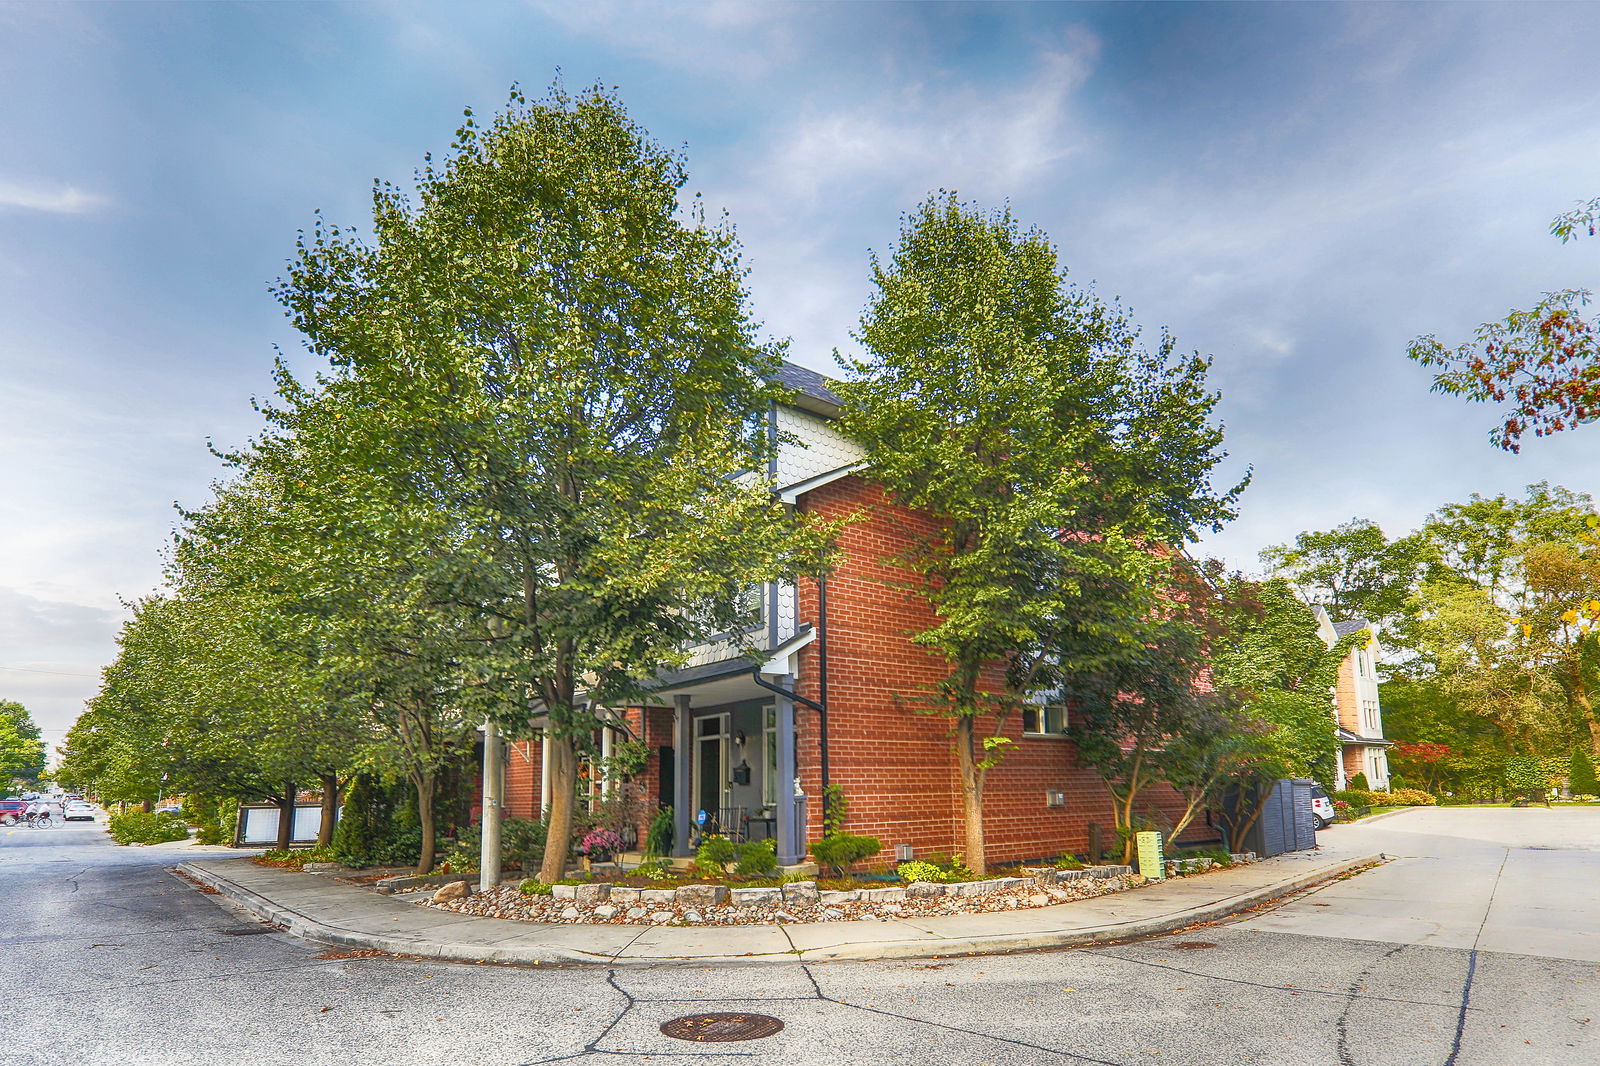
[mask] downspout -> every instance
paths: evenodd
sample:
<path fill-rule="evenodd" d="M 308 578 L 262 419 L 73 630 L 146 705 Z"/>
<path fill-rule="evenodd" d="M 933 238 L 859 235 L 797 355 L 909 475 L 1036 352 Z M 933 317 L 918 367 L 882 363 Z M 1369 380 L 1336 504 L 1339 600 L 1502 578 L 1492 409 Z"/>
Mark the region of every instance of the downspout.
<path fill-rule="evenodd" d="M 767 681 L 762 677 L 759 665 L 752 665 L 750 672 L 752 679 L 759 687 L 777 693 L 818 712 L 820 770 L 822 790 L 825 798 L 830 781 L 827 696 L 828 688 L 827 659 L 826 577 L 818 577 L 819 600 L 818 653 L 819 681 L 819 700 L 815 701 Z"/>

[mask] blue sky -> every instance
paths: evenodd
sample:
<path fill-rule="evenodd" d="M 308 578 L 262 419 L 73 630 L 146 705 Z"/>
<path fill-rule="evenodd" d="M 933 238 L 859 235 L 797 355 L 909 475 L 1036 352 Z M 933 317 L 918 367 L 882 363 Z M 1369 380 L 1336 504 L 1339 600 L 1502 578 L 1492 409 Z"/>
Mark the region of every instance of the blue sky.
<path fill-rule="evenodd" d="M 175 502 L 200 503 L 220 469 L 205 445 L 238 443 L 259 426 L 249 398 L 267 393 L 274 344 L 308 366 L 268 289 L 317 207 L 333 222 L 364 222 L 373 178 L 404 181 L 426 152 L 444 149 L 464 107 L 495 111 L 514 81 L 536 96 L 559 72 L 569 87 L 611 84 L 659 141 L 687 149 L 691 188 L 729 212 L 744 241 L 754 308 L 772 336 L 792 338 L 791 358 L 826 372 L 867 298 L 866 254 L 892 243 L 901 213 L 941 186 L 988 206 L 1004 203 L 1054 237 L 1075 280 L 1124 301 L 1150 332 L 1170 327 L 1182 347 L 1214 354 L 1233 472 L 1256 468 L 1240 521 L 1200 547 L 1248 567 L 1262 546 L 1361 515 L 1402 533 L 1442 503 L 1546 479 L 1594 491 L 1600 428 L 1530 443 L 1515 457 L 1487 445 L 1493 412 L 1428 394 L 1428 374 L 1402 357 L 1407 339 L 1425 331 L 1462 339 L 1476 323 L 1600 275 L 1600 241 L 1562 246 L 1545 234 L 1550 217 L 1600 192 L 1600 8 L 1584 5 L 569 4 L 0 3 L 0 697 L 23 700 L 57 741 L 113 654 L 122 601 L 154 589 Z"/>

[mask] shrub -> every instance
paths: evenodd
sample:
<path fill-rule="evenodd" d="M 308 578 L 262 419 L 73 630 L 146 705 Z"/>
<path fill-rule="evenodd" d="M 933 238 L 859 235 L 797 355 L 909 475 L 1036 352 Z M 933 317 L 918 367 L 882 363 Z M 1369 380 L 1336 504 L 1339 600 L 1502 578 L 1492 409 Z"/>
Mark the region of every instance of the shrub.
<path fill-rule="evenodd" d="M 519 885 L 519 890 L 522 894 L 537 896 L 548 896 L 552 894 L 552 885 L 530 878 L 522 881 Z"/>
<path fill-rule="evenodd" d="M 508 818 L 502 822 L 502 862 L 508 865 L 514 864 L 525 870 L 531 870 L 537 867 L 542 860 L 547 837 L 547 827 L 541 822 L 532 819 Z"/>
<path fill-rule="evenodd" d="M 187 827 L 180 818 L 164 813 L 147 813 L 137 808 L 110 814 L 108 829 L 113 839 L 118 844 L 153 844 L 187 839 L 189 835 Z"/>
<path fill-rule="evenodd" d="M 1386 793 L 1379 792 L 1370 794 L 1374 804 L 1382 806 L 1415 806 L 1434 805 L 1438 802 L 1434 796 L 1424 791 L 1415 789 L 1399 789 Z"/>
<path fill-rule="evenodd" d="M 1590 756 L 1580 750 L 1574 750 L 1572 757 L 1568 777 L 1569 791 L 1575 795 L 1600 795 L 1600 781 L 1597 777 L 1594 764 Z"/>
<path fill-rule="evenodd" d="M 253 860 L 260 865 L 274 866 L 299 871 L 308 863 L 337 861 L 331 847 L 313 847 L 304 849 L 268 850 Z"/>
<path fill-rule="evenodd" d="M 921 882 L 938 883 L 946 880 L 946 871 L 935 863 L 919 860 L 913 860 L 901 864 L 897 867 L 897 872 L 901 879 L 908 883 Z"/>
<path fill-rule="evenodd" d="M 454 845 L 444 854 L 441 862 L 448 867 L 449 873 L 477 873 L 481 866 L 481 853 L 482 843 L 481 832 L 477 826 L 469 826 L 458 831 Z"/>
<path fill-rule="evenodd" d="M 1067 852 L 1059 856 L 1051 863 L 1056 869 L 1072 870 L 1084 868 L 1084 863 L 1073 853 Z"/>
<path fill-rule="evenodd" d="M 703 839 L 696 853 L 696 864 L 706 870 L 725 874 L 727 865 L 735 861 L 738 856 L 735 848 L 731 841 L 720 835 L 710 834 Z"/>
<path fill-rule="evenodd" d="M 1361 791 L 1370 791 L 1371 787 L 1367 777 L 1363 772 L 1358 772 L 1349 779 L 1348 784 L 1350 790 Z"/>
<path fill-rule="evenodd" d="M 1342 801 L 1351 806 L 1362 807 L 1375 805 L 1374 794 L 1369 791 L 1354 789 L 1347 789 L 1330 793 L 1331 798 L 1338 802 Z"/>
<path fill-rule="evenodd" d="M 769 839 L 744 843 L 738 846 L 735 872 L 740 875 L 749 876 L 765 876 L 775 873 L 777 868 L 776 847 L 775 840 Z"/>
<path fill-rule="evenodd" d="M 656 858 L 668 856 L 672 852 L 675 840 L 675 825 L 674 810 L 672 806 L 664 806 L 659 809 L 651 820 L 646 833 L 645 848 L 645 857 Z"/>
<path fill-rule="evenodd" d="M 831 866 L 837 876 L 843 876 L 843 868 L 877 854 L 883 847 L 877 838 L 838 832 L 827 834 L 811 845 L 811 852 L 817 861 Z"/>

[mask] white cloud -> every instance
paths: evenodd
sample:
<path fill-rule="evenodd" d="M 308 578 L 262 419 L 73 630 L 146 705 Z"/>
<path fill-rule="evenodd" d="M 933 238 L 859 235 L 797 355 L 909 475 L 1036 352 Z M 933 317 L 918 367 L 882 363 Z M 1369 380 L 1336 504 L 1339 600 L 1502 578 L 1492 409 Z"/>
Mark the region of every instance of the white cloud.
<path fill-rule="evenodd" d="M 109 205 L 109 199 L 102 195 L 82 190 L 72 185 L 49 185 L 0 179 L 0 209 L 15 209 L 57 214 L 85 214 L 97 211 Z"/>

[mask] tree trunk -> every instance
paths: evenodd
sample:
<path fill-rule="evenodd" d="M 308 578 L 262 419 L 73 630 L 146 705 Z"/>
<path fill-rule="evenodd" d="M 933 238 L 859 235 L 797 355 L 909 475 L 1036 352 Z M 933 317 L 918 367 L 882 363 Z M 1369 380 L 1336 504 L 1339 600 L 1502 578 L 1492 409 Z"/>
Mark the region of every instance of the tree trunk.
<path fill-rule="evenodd" d="M 150 800 L 144 800 L 142 803 L 142 811 L 145 813 L 153 813 L 154 809 L 154 801 Z"/>
<path fill-rule="evenodd" d="M 565 878 L 567 856 L 571 843 L 574 810 L 576 759 L 571 737 L 550 736 L 548 741 L 550 753 L 551 801 L 546 844 L 539 879 L 548 884 Z"/>
<path fill-rule="evenodd" d="M 338 811 L 339 788 L 338 777 L 334 774 L 324 774 L 320 776 L 322 788 L 321 821 L 318 834 L 317 847 L 325 847 L 331 845 Z"/>
<path fill-rule="evenodd" d="M 287 782 L 279 804 L 279 815 L 278 836 L 276 846 L 278 850 L 283 851 L 290 849 L 293 838 L 293 825 L 297 793 L 297 788 L 294 782 Z"/>
<path fill-rule="evenodd" d="M 979 765 L 973 748 L 975 732 L 975 719 L 971 716 L 963 716 L 956 719 L 956 753 L 961 782 L 965 849 L 964 862 L 976 874 L 982 877 L 987 871 L 984 831 L 983 802 L 984 769 Z"/>
<path fill-rule="evenodd" d="M 436 840 L 436 824 L 434 806 L 435 779 L 432 773 L 411 775 L 417 794 L 419 823 L 422 835 L 419 855 L 414 873 L 418 875 L 424 875 L 432 871 Z"/>

